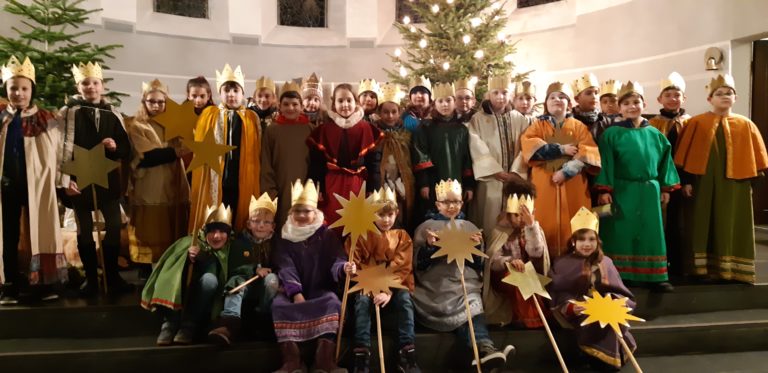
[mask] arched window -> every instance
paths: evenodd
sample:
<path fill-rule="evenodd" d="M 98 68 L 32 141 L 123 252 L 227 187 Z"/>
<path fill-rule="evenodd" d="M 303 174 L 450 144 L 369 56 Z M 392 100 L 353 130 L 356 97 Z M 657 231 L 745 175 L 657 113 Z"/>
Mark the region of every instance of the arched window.
<path fill-rule="evenodd" d="M 524 8 L 556 2 L 562 0 L 517 0 L 517 8 Z"/>
<path fill-rule="evenodd" d="M 194 18 L 209 19 L 209 0 L 154 0 L 154 12 Z"/>
<path fill-rule="evenodd" d="M 327 0 L 278 0 L 278 14 L 279 24 L 283 26 L 308 27 L 322 28 L 327 27 L 326 15 L 327 13 Z"/>

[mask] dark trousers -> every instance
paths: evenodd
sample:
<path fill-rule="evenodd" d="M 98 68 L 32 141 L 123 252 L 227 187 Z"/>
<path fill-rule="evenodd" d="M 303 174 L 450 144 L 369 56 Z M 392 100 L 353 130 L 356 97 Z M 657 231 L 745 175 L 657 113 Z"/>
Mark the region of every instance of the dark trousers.
<path fill-rule="evenodd" d="M 74 206 L 78 229 L 77 241 L 79 254 L 83 263 L 87 278 L 91 281 L 96 281 L 98 264 L 95 242 L 93 238 L 93 230 L 94 224 L 91 212 L 92 202 L 86 203 L 93 200 L 89 189 L 76 199 Z M 121 214 L 119 200 L 112 198 L 100 198 L 97 206 L 103 215 L 105 223 L 105 234 L 102 244 L 104 256 L 104 270 L 108 279 L 116 278 L 118 274 L 118 267 L 117 263 L 120 245 Z"/>
<path fill-rule="evenodd" d="M 18 247 L 20 239 L 20 227 L 22 208 L 26 201 L 18 196 L 19 195 L 9 188 L 3 188 L 2 193 L 2 204 L 3 258 L 5 284 L 18 288 L 20 280 L 18 261 Z"/>

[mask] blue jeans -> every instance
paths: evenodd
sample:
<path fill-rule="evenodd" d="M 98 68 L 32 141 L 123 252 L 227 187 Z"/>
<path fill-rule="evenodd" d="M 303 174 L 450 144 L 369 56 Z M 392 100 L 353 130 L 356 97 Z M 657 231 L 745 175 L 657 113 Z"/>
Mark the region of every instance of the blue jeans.
<path fill-rule="evenodd" d="M 203 272 L 201 276 L 192 282 L 188 296 L 186 308 L 182 311 L 182 324 L 189 326 L 194 326 L 209 320 L 214 300 L 219 293 L 219 283 L 217 275 L 217 262 L 215 259 L 210 261 Z"/>
<path fill-rule="evenodd" d="M 224 307 L 221 313 L 221 317 L 233 317 L 240 318 L 242 314 L 242 305 L 245 299 L 256 301 L 256 311 L 262 313 L 270 312 L 271 303 L 277 292 L 279 283 L 277 275 L 273 273 L 269 273 L 265 278 L 257 280 L 247 286 L 240 291 L 234 294 L 227 293 L 224 300 Z"/>
<path fill-rule="evenodd" d="M 472 317 L 475 338 L 478 345 L 489 345 L 494 346 L 488 332 L 486 320 L 482 313 Z M 458 327 L 455 332 L 465 343 L 468 347 L 472 348 L 472 343 L 470 334 L 469 323 L 467 322 Z"/>
<path fill-rule="evenodd" d="M 400 347 L 414 344 L 415 339 L 414 324 L 414 306 L 410 294 L 407 290 L 393 289 L 392 298 L 387 308 L 394 307 L 397 313 L 398 327 L 398 341 Z M 370 348 L 371 344 L 371 307 L 373 303 L 372 298 L 358 293 L 355 300 L 355 346 L 366 347 Z"/>

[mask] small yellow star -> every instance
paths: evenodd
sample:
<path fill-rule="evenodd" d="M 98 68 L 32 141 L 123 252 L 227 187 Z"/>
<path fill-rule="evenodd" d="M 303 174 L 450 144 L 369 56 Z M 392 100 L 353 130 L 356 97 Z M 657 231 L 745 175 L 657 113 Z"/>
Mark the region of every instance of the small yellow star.
<path fill-rule="evenodd" d="M 224 165 L 220 157 L 226 154 L 230 151 L 238 147 L 216 143 L 213 130 L 215 129 L 211 128 L 206 133 L 204 139 L 200 142 L 189 139 L 183 139 L 183 144 L 189 148 L 193 152 L 194 156 L 187 170 L 189 172 L 204 165 L 207 165 L 221 176 Z"/>
<path fill-rule="evenodd" d="M 73 147 L 73 159 L 64 163 L 61 168 L 62 172 L 76 177 L 78 188 L 81 190 L 92 184 L 98 185 L 104 188 L 109 188 L 108 174 L 113 170 L 119 167 L 119 163 L 106 158 L 104 145 L 100 143 L 89 150 L 76 145 Z"/>
<path fill-rule="evenodd" d="M 476 255 L 481 257 L 488 258 L 486 254 L 476 248 L 477 242 L 472 239 L 472 235 L 480 231 L 475 232 L 467 231 L 457 227 L 455 220 L 451 220 L 446 228 L 436 233 L 439 239 L 434 245 L 441 248 L 430 257 L 437 258 L 441 256 L 447 256 L 447 260 L 449 264 L 454 260 L 463 274 L 464 268 L 465 260 L 469 260 L 470 262 L 474 262 L 472 255 Z"/>
<path fill-rule="evenodd" d="M 584 301 L 572 301 L 573 304 L 580 306 L 584 308 L 583 314 L 589 316 L 581 324 L 582 326 L 590 324 L 598 321 L 602 329 L 609 324 L 615 332 L 620 335 L 620 324 L 629 327 L 628 320 L 644 322 L 645 320 L 630 314 L 631 309 L 626 304 L 627 298 L 623 297 L 615 299 L 608 293 L 604 297 L 598 292 L 593 290 L 592 297 L 586 296 Z"/>
<path fill-rule="evenodd" d="M 164 127 L 164 140 L 167 141 L 179 137 L 183 139 L 190 140 L 194 139 L 193 133 L 193 129 L 197 121 L 198 117 L 194 110 L 194 103 L 191 101 L 186 101 L 180 105 L 169 98 L 166 101 L 166 108 L 165 112 L 161 113 L 154 117 L 155 121 Z"/>
<path fill-rule="evenodd" d="M 395 288 L 408 289 L 402 284 L 398 275 L 394 273 L 394 268 L 386 265 L 386 263 L 376 264 L 371 263 L 366 265 L 362 265 L 362 269 L 358 270 L 356 276 L 351 279 L 357 283 L 353 287 L 348 290 L 348 294 L 356 291 L 361 290 L 364 295 L 374 296 L 382 292 L 391 294 L 390 288 Z"/>
<path fill-rule="evenodd" d="M 333 194 L 343 208 L 336 211 L 341 217 L 329 227 L 332 228 L 344 226 L 342 236 L 351 235 L 351 248 L 355 248 L 359 238 L 365 239 L 368 231 L 379 233 L 378 229 L 374 223 L 378 218 L 376 213 L 379 209 L 379 205 L 373 202 L 371 198 L 365 198 L 366 185 L 364 182 L 356 196 L 352 191 L 348 200 L 337 194 Z"/>
<path fill-rule="evenodd" d="M 531 261 L 525 263 L 525 268 L 524 272 L 519 272 L 512 267 L 511 263 L 506 263 L 509 273 L 509 274 L 502 279 L 502 281 L 517 287 L 525 300 L 529 299 L 532 295 L 537 294 L 546 298 L 551 299 L 550 295 L 544 288 L 552 279 L 537 273 Z"/>

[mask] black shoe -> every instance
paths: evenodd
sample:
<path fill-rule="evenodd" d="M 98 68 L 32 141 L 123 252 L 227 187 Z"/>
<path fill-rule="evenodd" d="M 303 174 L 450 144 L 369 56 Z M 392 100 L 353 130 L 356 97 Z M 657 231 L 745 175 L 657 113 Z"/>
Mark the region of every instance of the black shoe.
<path fill-rule="evenodd" d="M 399 350 L 398 371 L 402 373 L 420 373 L 421 371 L 417 364 L 416 359 L 415 347 L 412 345 L 407 345 Z"/>
<path fill-rule="evenodd" d="M 99 292 L 98 281 L 95 279 L 88 279 L 84 281 L 79 290 L 79 296 L 83 298 L 93 298 L 97 296 Z"/>
<path fill-rule="evenodd" d="M 674 292 L 674 288 L 670 283 L 665 281 L 666 282 L 652 283 L 652 284 L 650 288 L 652 291 L 662 293 L 670 293 Z"/>
<path fill-rule="evenodd" d="M 354 349 L 354 363 L 352 373 L 369 373 L 370 369 L 370 358 L 371 354 L 369 348 L 365 347 L 359 347 Z"/>
<path fill-rule="evenodd" d="M 18 295 L 11 292 L 3 292 L 0 296 L 0 306 L 9 306 L 16 305 L 19 303 L 18 299 Z"/>
<path fill-rule="evenodd" d="M 507 357 L 510 353 L 514 355 L 516 349 L 511 345 L 507 345 L 503 351 L 498 351 L 491 343 L 478 344 L 481 366 L 484 371 L 492 371 L 503 368 L 506 365 Z M 477 362 L 473 358 L 472 366 L 476 366 Z"/>
<path fill-rule="evenodd" d="M 134 285 L 125 281 L 121 276 L 117 275 L 107 279 L 108 293 L 111 295 L 119 295 L 128 293 L 132 293 L 135 289 Z"/>

